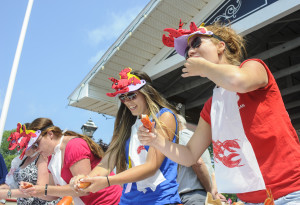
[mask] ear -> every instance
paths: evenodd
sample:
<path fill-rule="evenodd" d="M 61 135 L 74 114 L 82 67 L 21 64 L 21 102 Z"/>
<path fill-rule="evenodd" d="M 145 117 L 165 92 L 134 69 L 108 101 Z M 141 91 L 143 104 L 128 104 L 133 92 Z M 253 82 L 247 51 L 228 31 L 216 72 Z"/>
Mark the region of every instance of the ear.
<path fill-rule="evenodd" d="M 50 138 L 52 140 L 54 136 L 54 133 L 52 131 L 48 131 L 47 134 Z"/>
<path fill-rule="evenodd" d="M 226 46 L 225 42 L 221 41 L 219 41 L 217 47 L 218 54 L 223 54 L 225 50 Z"/>

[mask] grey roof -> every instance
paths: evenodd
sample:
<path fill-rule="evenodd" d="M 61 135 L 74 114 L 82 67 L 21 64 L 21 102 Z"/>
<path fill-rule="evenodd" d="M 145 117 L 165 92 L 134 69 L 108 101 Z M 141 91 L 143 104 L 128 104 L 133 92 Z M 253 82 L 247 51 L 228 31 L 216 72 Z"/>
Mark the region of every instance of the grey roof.
<path fill-rule="evenodd" d="M 186 117 L 189 122 L 197 123 L 201 109 L 206 100 L 211 96 L 214 85 L 205 78 L 196 77 L 181 79 L 181 71 L 184 61 L 183 57 L 175 53 L 173 49 L 163 45 L 161 41 L 163 29 L 168 27 L 177 28 L 180 18 L 186 23 L 193 21 L 198 25 L 213 13 L 224 1 L 216 0 L 152 0 L 136 18 L 109 49 L 69 97 L 69 105 L 105 114 L 115 115 L 118 108 L 118 103 L 116 99 L 107 97 L 105 93 L 113 91 L 108 77 L 117 77 L 119 72 L 126 67 L 131 67 L 135 70 L 142 70 L 148 73 L 154 81 L 154 86 L 171 102 L 184 104 Z M 298 130 L 300 126 L 300 2 L 296 0 L 291 0 L 287 3 L 277 1 L 264 10 L 259 11 L 233 24 L 232 27 L 245 36 L 247 40 L 248 57 L 256 57 L 264 60 L 272 72 L 280 88 L 284 102 L 294 125 Z M 273 12 L 268 12 L 268 8 Z"/>

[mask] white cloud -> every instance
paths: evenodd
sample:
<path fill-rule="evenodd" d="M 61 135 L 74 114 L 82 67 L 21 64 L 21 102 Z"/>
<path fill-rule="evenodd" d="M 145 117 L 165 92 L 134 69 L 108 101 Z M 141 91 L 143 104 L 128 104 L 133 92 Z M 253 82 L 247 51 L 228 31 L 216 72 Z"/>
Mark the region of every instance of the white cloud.
<path fill-rule="evenodd" d="M 88 32 L 88 36 L 89 42 L 93 45 L 97 45 L 101 43 L 109 40 L 113 40 L 120 36 L 121 34 L 138 14 L 142 9 L 141 7 L 134 7 L 136 8 L 131 8 L 121 13 L 113 13 L 109 14 L 112 15 L 107 19 L 112 19 L 112 23 L 108 25 L 103 25 Z"/>
<path fill-rule="evenodd" d="M 95 65 L 99 60 L 102 56 L 104 54 L 105 50 L 101 50 L 99 51 L 93 56 L 89 59 L 89 63 L 92 65 Z"/>

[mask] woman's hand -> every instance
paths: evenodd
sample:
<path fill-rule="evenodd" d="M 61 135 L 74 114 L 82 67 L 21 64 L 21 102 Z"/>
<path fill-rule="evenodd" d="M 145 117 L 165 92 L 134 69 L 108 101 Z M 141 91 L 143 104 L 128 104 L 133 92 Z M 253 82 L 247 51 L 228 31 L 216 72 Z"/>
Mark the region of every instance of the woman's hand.
<path fill-rule="evenodd" d="M 215 189 L 212 189 L 212 195 L 214 200 L 219 199 L 223 202 L 226 202 L 227 201 L 225 195 L 224 197 L 221 193 L 217 193 L 219 192 Z"/>
<path fill-rule="evenodd" d="M 69 183 L 70 186 L 72 190 L 74 190 L 77 194 L 80 190 L 80 188 L 78 186 L 80 178 L 81 179 L 87 177 L 84 175 L 79 175 L 72 177 Z"/>
<path fill-rule="evenodd" d="M 184 65 L 186 67 L 182 69 L 183 75 L 182 73 L 182 77 L 186 77 L 197 76 L 206 77 L 205 73 L 203 71 L 212 63 L 210 62 L 205 59 L 201 57 L 192 57 L 188 59 Z"/>
<path fill-rule="evenodd" d="M 142 125 L 139 127 L 137 134 L 139 139 L 141 143 L 141 144 L 145 145 L 149 145 L 149 146 L 153 144 L 158 137 L 157 134 L 155 127 L 154 129 L 154 124 L 156 123 L 152 122 L 152 127 L 151 132 L 146 128 Z"/>
<path fill-rule="evenodd" d="M 91 183 L 87 188 L 81 190 L 85 192 L 90 192 L 95 193 L 102 189 L 103 189 L 109 186 L 107 177 L 103 176 L 99 176 L 91 177 L 88 176 L 88 177 L 83 178 L 79 181 L 86 183 L 86 182 Z"/>
<path fill-rule="evenodd" d="M 21 184 L 19 188 L 20 191 L 24 193 L 24 194 L 29 196 L 40 197 L 44 196 L 45 190 L 45 186 L 39 185 L 32 185 L 31 183 L 25 182 L 21 182 Z"/>

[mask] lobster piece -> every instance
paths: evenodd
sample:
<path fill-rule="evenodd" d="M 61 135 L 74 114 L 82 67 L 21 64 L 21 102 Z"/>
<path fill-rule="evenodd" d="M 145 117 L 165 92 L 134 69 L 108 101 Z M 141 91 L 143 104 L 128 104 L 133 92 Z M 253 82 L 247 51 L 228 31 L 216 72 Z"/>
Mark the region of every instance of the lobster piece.
<path fill-rule="evenodd" d="M 27 189 L 34 186 L 33 185 L 33 184 L 26 182 L 24 182 L 21 186 L 22 189 Z"/>
<path fill-rule="evenodd" d="M 149 115 L 146 115 L 142 114 L 141 117 L 141 122 L 142 122 L 144 127 L 147 128 L 151 133 L 152 128 L 152 124 L 148 116 Z"/>
<path fill-rule="evenodd" d="M 270 188 L 268 186 L 266 190 L 267 194 L 267 197 L 265 201 L 264 200 L 264 205 L 275 205 L 273 196 Z"/>
<path fill-rule="evenodd" d="M 74 205 L 73 200 L 74 199 L 70 196 L 65 196 L 56 204 L 59 205 Z"/>
<path fill-rule="evenodd" d="M 79 181 L 77 186 L 79 187 L 77 188 L 83 189 L 88 188 L 86 187 L 90 186 L 91 183 L 89 182 L 81 182 Z"/>

